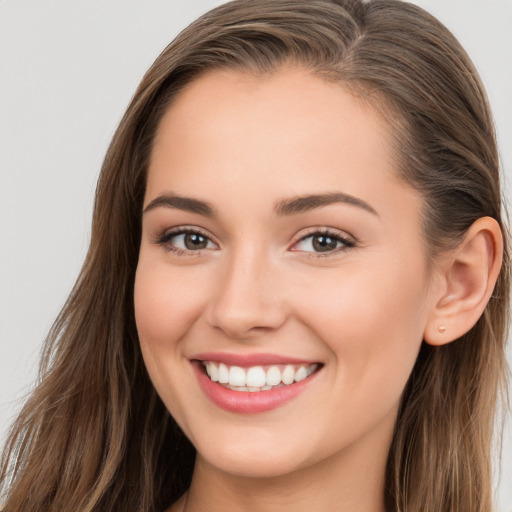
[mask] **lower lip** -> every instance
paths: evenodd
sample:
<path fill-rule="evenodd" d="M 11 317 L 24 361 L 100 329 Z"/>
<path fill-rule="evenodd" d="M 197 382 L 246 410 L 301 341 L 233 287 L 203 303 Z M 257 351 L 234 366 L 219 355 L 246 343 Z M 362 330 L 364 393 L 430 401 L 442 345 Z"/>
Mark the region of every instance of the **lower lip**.
<path fill-rule="evenodd" d="M 193 366 L 200 385 L 203 391 L 212 402 L 219 407 L 230 412 L 249 414 L 265 412 L 282 406 L 296 397 L 305 390 L 315 377 L 318 372 L 314 373 L 305 379 L 296 383 L 269 390 L 252 392 L 236 391 L 227 388 L 216 382 L 211 381 L 207 375 L 202 371 L 202 364 L 198 361 L 193 361 Z"/>

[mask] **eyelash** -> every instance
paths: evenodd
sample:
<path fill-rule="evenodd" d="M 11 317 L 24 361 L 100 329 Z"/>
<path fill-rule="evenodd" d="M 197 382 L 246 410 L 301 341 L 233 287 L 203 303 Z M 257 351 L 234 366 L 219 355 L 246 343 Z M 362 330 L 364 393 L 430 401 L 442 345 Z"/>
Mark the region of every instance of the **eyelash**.
<path fill-rule="evenodd" d="M 315 258 L 323 258 L 336 256 L 343 252 L 353 248 L 357 245 L 355 241 L 344 236 L 343 236 L 338 232 L 324 228 L 319 230 L 318 228 L 312 230 L 308 233 L 300 238 L 300 239 L 292 245 L 295 246 L 309 238 L 317 236 L 323 236 L 331 239 L 337 243 L 341 243 L 341 246 L 331 251 L 326 251 L 325 253 L 313 251 L 303 251 L 308 257 Z"/>
<path fill-rule="evenodd" d="M 211 242 L 211 239 L 209 235 L 197 228 L 180 227 L 170 231 L 166 232 L 157 239 L 157 244 L 162 246 L 165 251 L 174 253 L 177 255 L 189 255 L 196 256 L 200 254 L 202 250 L 192 250 L 182 249 L 175 246 L 170 243 L 171 239 L 180 235 L 185 234 L 192 234 L 199 235 L 205 238 L 207 242 Z"/>
<path fill-rule="evenodd" d="M 356 247 L 357 243 L 335 231 L 323 228 L 325 229 L 314 229 L 295 242 L 292 247 L 297 245 L 314 236 L 324 236 L 331 239 L 337 243 L 341 243 L 343 245 L 330 251 L 326 251 L 325 253 L 313 251 L 301 251 L 295 250 L 295 252 L 303 252 L 307 254 L 307 257 L 314 258 L 323 258 L 333 256 Z M 194 250 L 190 250 L 179 248 L 170 243 L 173 238 L 185 234 L 195 234 L 205 238 L 207 242 L 216 243 L 211 240 L 209 235 L 197 228 L 180 227 L 166 232 L 157 239 L 156 243 L 162 246 L 165 251 L 173 253 L 177 255 L 189 255 L 196 256 L 200 255 L 203 249 Z M 291 250 L 294 251 L 293 247 Z"/>

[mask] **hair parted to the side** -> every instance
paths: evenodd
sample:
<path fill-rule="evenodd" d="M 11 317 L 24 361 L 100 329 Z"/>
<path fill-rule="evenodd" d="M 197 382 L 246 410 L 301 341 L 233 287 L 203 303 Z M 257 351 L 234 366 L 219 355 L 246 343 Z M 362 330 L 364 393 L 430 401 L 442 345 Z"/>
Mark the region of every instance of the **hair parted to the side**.
<path fill-rule="evenodd" d="M 491 114 L 483 87 L 467 55 L 447 29 L 420 8 L 397 0 L 257 0 L 240 0 L 217 7 L 189 26 L 164 50 L 142 80 L 108 149 L 97 188 L 90 248 L 77 283 L 46 341 L 40 372 L 40 382 L 13 427 L 2 461 L 1 476 L 5 512 L 164 510 L 189 487 L 195 452 L 159 399 L 143 366 L 134 319 L 133 286 L 141 233 L 141 219 L 146 173 L 156 127 L 175 95 L 201 72 L 224 67 L 258 74 L 271 72 L 285 64 L 299 64 L 319 76 L 349 88 L 385 115 L 394 136 L 398 173 L 424 196 L 423 224 L 426 249 L 432 259 L 458 242 L 475 219 L 492 216 L 506 233 L 500 204 L 499 163 Z M 388 462 L 386 495 L 388 511 L 457 512 L 489 512 L 493 509 L 490 456 L 494 414 L 500 390 L 506 390 L 505 344 L 509 309 L 510 271 L 506 239 L 504 262 L 492 299 L 475 327 L 459 340 L 439 348 L 423 345 L 403 397 Z"/>

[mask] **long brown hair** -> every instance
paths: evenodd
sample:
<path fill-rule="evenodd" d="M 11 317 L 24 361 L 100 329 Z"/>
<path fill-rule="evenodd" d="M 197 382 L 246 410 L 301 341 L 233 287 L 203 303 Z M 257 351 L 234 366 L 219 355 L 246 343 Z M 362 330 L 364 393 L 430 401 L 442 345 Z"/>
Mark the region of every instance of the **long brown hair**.
<path fill-rule="evenodd" d="M 240 69 L 258 74 L 272 72 L 285 63 L 296 63 L 323 78 L 349 87 L 385 115 L 394 136 L 399 174 L 424 197 L 423 226 L 426 247 L 432 259 L 458 242 L 475 219 L 490 215 L 507 231 L 502 220 L 498 157 L 492 119 L 483 87 L 466 53 L 447 29 L 420 8 L 397 0 L 257 0 L 240 0 L 217 7 L 189 26 L 164 50 L 142 80 L 107 151 L 97 189 L 90 248 L 75 287 L 45 342 L 38 385 L 14 425 L 3 456 L 1 478 L 6 512 L 77 511 L 159 511 L 170 505 L 189 487 L 195 452 L 153 390 L 142 360 L 134 321 L 133 286 L 141 233 L 141 215 L 146 173 L 156 127 L 175 95 L 203 71 L 218 68 Z M 388 511 L 461 512 L 490 512 L 492 508 L 490 453 L 495 406 L 506 380 L 505 340 L 509 313 L 510 270 L 506 239 L 504 262 L 494 293 L 482 317 L 470 332 L 455 342 L 439 348 L 423 345 L 404 393 L 388 461 L 385 490 Z"/>

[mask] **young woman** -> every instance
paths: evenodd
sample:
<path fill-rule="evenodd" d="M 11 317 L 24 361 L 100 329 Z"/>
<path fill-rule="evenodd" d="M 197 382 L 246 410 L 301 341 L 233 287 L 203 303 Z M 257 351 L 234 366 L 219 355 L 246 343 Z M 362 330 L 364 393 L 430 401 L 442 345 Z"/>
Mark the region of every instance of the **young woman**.
<path fill-rule="evenodd" d="M 47 342 L 42 367 L 43 378 L 13 428 L 2 467 L 6 511 L 267 511 L 492 511 L 490 455 L 494 410 L 505 381 L 505 345 L 509 294 L 509 262 L 502 214 L 497 153 L 492 121 L 484 91 L 468 57 L 447 29 L 421 9 L 395 0 L 240 1 L 218 7 L 189 26 L 158 58 L 141 83 L 109 147 L 98 185 L 90 249 L 78 281 Z"/>

